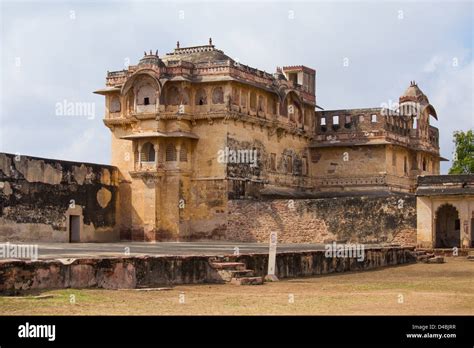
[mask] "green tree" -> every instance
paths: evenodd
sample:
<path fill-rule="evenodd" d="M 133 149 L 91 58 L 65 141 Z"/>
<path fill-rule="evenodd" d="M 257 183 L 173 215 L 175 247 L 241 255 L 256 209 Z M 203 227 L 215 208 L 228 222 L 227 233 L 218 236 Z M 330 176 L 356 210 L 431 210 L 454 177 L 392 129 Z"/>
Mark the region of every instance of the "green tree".
<path fill-rule="evenodd" d="M 474 134 L 473 130 L 470 130 L 466 132 L 460 131 L 455 131 L 453 134 L 455 146 L 455 150 L 453 158 L 453 164 L 448 174 L 474 174 Z"/>

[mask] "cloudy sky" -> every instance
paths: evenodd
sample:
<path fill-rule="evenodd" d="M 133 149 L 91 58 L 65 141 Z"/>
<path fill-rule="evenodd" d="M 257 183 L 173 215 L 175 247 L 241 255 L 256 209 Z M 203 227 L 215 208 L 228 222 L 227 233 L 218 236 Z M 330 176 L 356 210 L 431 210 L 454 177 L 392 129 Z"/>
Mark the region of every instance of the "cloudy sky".
<path fill-rule="evenodd" d="M 440 129 L 441 154 L 447 158 L 453 157 L 452 131 L 474 129 L 473 87 L 474 83 L 473 67 L 473 1 L 437 1 L 383 1 L 328 2 L 234 1 L 230 2 L 206 1 L 199 2 L 125 1 L 98 2 L 92 1 L 71 1 L 1 2 L 1 30 L 0 37 L 1 59 L 1 86 L 0 151 L 71 160 L 104 163 L 110 163 L 110 133 L 103 123 L 104 98 L 91 92 L 104 86 L 106 71 L 122 70 L 129 63 L 136 64 L 145 50 L 156 49 L 162 54 L 172 51 L 179 39 L 181 47 L 205 44 L 211 36 L 216 47 L 242 63 L 270 72 L 277 66 L 304 64 L 317 70 L 317 103 L 325 109 L 375 107 L 396 102 L 411 81 L 415 80 L 437 110 L 439 120 L 432 123 Z M 65 102 L 88 103 L 95 116 L 78 116 L 58 115 L 58 106 Z M 451 163 L 444 163 L 441 170 L 446 173 Z"/>

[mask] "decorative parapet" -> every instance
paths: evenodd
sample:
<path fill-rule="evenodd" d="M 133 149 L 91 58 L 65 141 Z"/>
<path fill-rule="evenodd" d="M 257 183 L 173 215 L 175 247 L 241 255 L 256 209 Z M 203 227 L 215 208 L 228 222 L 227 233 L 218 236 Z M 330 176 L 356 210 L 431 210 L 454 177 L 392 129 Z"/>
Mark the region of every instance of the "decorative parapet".
<path fill-rule="evenodd" d="M 361 186 L 365 185 L 369 186 L 378 185 L 386 185 L 386 179 L 385 175 L 380 175 L 378 176 L 361 176 L 339 177 L 329 176 L 319 177 L 315 178 L 315 183 L 317 187 L 342 186 L 346 187 L 349 186 Z"/>
<path fill-rule="evenodd" d="M 416 194 L 419 196 L 446 195 L 474 195 L 474 174 L 466 174 L 462 175 L 438 175 L 418 176 L 417 181 L 417 187 Z"/>

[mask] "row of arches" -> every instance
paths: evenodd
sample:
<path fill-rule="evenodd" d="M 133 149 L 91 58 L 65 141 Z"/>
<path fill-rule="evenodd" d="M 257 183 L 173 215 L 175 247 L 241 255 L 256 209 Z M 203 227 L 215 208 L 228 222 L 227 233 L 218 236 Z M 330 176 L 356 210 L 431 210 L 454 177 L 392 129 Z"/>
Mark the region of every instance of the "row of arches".
<path fill-rule="evenodd" d="M 125 100 L 128 105 L 128 111 L 132 113 L 135 109 L 135 104 L 139 107 L 156 106 L 158 102 L 164 105 L 178 106 L 183 105 L 190 105 L 192 99 L 194 99 L 194 105 L 205 105 L 209 104 L 209 100 L 215 105 L 224 104 L 224 91 L 222 87 L 214 87 L 209 98 L 208 93 L 204 88 L 197 89 L 193 98 L 192 91 L 189 87 L 170 86 L 165 88 L 161 95 L 156 87 L 146 84 L 129 91 L 125 99 Z M 115 95 L 110 98 L 109 107 L 109 113 L 116 113 L 121 112 L 121 101 L 119 96 Z"/>
<path fill-rule="evenodd" d="M 135 163 L 156 163 L 156 161 L 160 162 L 164 161 L 169 162 L 173 162 L 177 161 L 182 162 L 188 162 L 188 149 L 186 145 L 182 144 L 179 148 L 179 154 L 176 145 L 172 143 L 167 143 L 164 147 L 162 146 L 158 147 L 157 145 L 150 142 L 145 142 L 140 149 L 137 148 L 135 152 Z"/>
<path fill-rule="evenodd" d="M 168 83 L 163 88 L 155 78 L 146 74 L 140 74 L 128 80 L 122 89 L 122 93 L 126 96 L 121 100 L 119 95 L 111 96 L 109 100 L 109 113 L 121 113 L 123 108 L 129 113 L 147 111 L 153 112 L 157 110 L 157 104 L 174 106 L 189 105 L 203 106 L 211 104 L 215 105 L 224 104 L 237 106 L 241 109 L 256 112 L 258 116 L 269 115 L 277 115 L 277 110 L 281 117 L 287 118 L 293 122 L 310 126 L 311 115 L 306 116 L 303 104 L 298 95 L 293 90 L 286 94 L 282 101 L 280 96 L 260 93 L 256 90 L 236 86 L 232 88 L 230 95 L 226 99 L 223 86 L 203 86 L 195 89 L 183 84 Z M 278 102 L 280 106 L 278 111 Z"/>
<path fill-rule="evenodd" d="M 249 98 L 243 98 L 240 94 L 246 92 L 236 88 L 233 88 L 231 100 L 233 105 L 247 106 L 247 99 L 249 99 L 249 108 L 254 111 L 266 112 L 267 111 L 271 114 L 276 114 L 276 106 L 279 100 L 277 97 L 266 97 L 253 91 L 249 92 Z M 168 105 L 190 105 L 192 90 L 188 87 L 179 87 L 174 85 L 165 88 L 163 94 L 160 99 L 160 103 Z M 215 104 L 224 104 L 224 91 L 222 86 L 210 88 L 210 98 L 208 94 L 208 89 L 202 87 L 197 89 L 194 95 L 194 105 L 208 105 L 209 99 Z M 139 85 L 135 90 L 136 99 L 137 105 L 153 105 L 157 103 L 159 91 L 154 87 L 149 84 Z M 302 114 L 302 107 L 300 102 L 293 94 L 289 94 L 284 100 L 280 107 L 280 116 L 287 116 L 296 113 Z M 115 112 L 120 111 L 120 100 L 118 96 L 112 96 L 110 106 L 111 112 Z"/>

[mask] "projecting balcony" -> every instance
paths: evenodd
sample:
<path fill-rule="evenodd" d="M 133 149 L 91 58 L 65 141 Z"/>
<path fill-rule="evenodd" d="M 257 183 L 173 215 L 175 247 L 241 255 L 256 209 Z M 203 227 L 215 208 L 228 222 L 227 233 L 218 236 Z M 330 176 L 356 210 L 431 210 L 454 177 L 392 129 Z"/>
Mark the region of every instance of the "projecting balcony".
<path fill-rule="evenodd" d="M 136 105 L 135 109 L 135 113 L 139 114 L 144 113 L 149 114 L 158 112 L 158 108 L 157 105 L 153 104 L 148 104 L 150 105 Z"/>
<path fill-rule="evenodd" d="M 135 163 L 135 170 L 138 171 L 154 171 L 158 169 L 158 165 L 159 163 L 154 162 L 156 161 L 141 161 L 143 162 L 139 162 Z"/>

